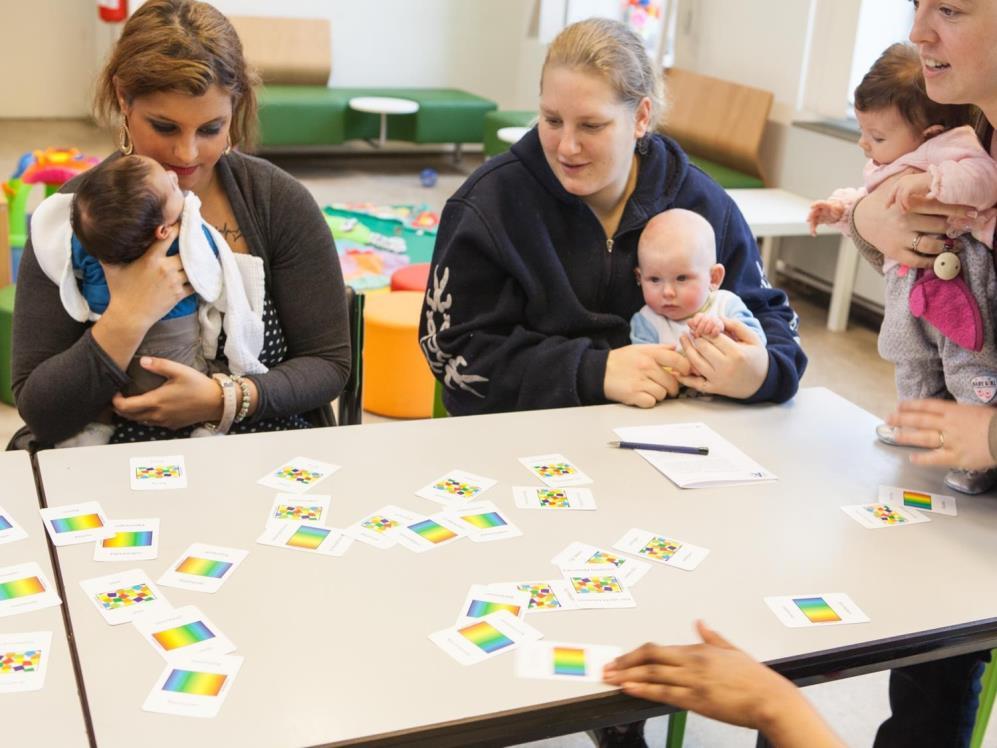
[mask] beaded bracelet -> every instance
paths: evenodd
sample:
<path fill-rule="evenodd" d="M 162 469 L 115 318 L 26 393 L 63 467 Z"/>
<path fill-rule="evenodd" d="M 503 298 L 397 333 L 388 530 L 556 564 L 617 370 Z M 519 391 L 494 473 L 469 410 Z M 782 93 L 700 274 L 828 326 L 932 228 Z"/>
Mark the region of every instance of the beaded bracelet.
<path fill-rule="evenodd" d="M 234 423 L 241 423 L 248 416 L 250 405 L 250 391 L 248 382 L 244 377 L 236 375 L 231 375 L 231 379 L 239 386 L 241 393 L 241 398 L 238 411 L 235 416 Z"/>

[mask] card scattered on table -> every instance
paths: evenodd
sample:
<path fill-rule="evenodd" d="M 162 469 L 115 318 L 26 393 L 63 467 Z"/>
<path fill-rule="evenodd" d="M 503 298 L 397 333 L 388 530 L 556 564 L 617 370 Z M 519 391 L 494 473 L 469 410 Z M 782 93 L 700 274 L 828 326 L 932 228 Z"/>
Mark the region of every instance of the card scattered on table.
<path fill-rule="evenodd" d="M 602 682 L 603 667 L 617 658 L 622 652 L 621 647 L 585 644 L 537 641 L 524 644 L 516 653 L 516 673 L 518 677 L 586 682 Z"/>
<path fill-rule="evenodd" d="M 161 585 L 202 592 L 216 592 L 232 575 L 236 568 L 248 555 L 248 551 L 215 546 L 194 542 L 158 580 Z"/>
<path fill-rule="evenodd" d="M 296 494 L 304 493 L 317 485 L 338 470 L 341 466 L 301 457 L 297 457 L 285 462 L 256 482 L 262 485 Z"/>
<path fill-rule="evenodd" d="M 132 623 L 138 631 L 161 656 L 169 662 L 176 656 L 195 656 L 203 654 L 219 655 L 228 654 L 237 648 L 196 606 L 185 606 L 177 609 L 137 617 Z"/>
<path fill-rule="evenodd" d="M 187 477 L 183 455 L 172 455 L 170 456 L 136 457 L 130 459 L 130 481 L 132 490 L 161 490 L 182 489 L 187 487 Z"/>
<path fill-rule="evenodd" d="M 506 514 L 490 502 L 479 502 L 459 507 L 451 507 L 443 513 L 466 533 L 470 540 L 477 542 L 485 542 L 521 536 L 523 532 L 512 523 Z"/>
<path fill-rule="evenodd" d="M 709 553 L 708 549 L 690 544 L 667 536 L 653 533 L 633 527 L 619 540 L 613 545 L 615 549 L 636 555 L 653 562 L 663 564 L 687 571 L 693 571 Z"/>
<path fill-rule="evenodd" d="M 351 537 L 378 548 L 383 549 L 390 548 L 396 544 L 398 532 L 401 528 L 406 517 L 418 518 L 420 516 L 400 509 L 392 505 L 388 505 L 373 513 L 366 516 L 358 522 L 346 528 L 344 532 Z"/>
<path fill-rule="evenodd" d="M 0 507 L 0 545 L 7 543 L 16 541 L 27 537 L 27 533 L 16 521 L 11 514 L 2 507 Z"/>
<path fill-rule="evenodd" d="M 408 519 L 403 520 L 402 526 L 398 529 L 397 538 L 399 544 L 415 552 L 425 552 L 451 543 L 462 538 L 465 534 L 455 522 L 442 513 L 437 514 L 427 517 L 406 512 Z"/>
<path fill-rule="evenodd" d="M 634 586 L 650 569 L 650 563 L 627 558 L 615 553 L 582 542 L 573 542 L 550 561 L 563 570 L 580 570 L 603 571 L 613 574 L 626 586 Z"/>
<path fill-rule="evenodd" d="M 190 717 L 211 718 L 217 715 L 243 662 L 243 657 L 233 655 L 213 656 L 206 655 L 172 660 L 161 673 L 142 707 L 145 711 Z"/>
<path fill-rule="evenodd" d="M 561 570 L 578 607 L 583 609 L 636 607 L 636 603 L 630 592 L 615 573 L 586 570 Z"/>
<path fill-rule="evenodd" d="M 935 494 L 890 486 L 879 486 L 879 502 L 894 505 L 901 505 L 905 508 L 953 516 L 957 516 L 956 500 L 953 496 Z"/>
<path fill-rule="evenodd" d="M 431 634 L 429 638 L 442 649 L 463 665 L 471 665 L 513 650 L 522 643 L 542 638 L 541 632 L 514 617 L 507 611 L 498 611 L 469 624 L 451 627 Z"/>
<path fill-rule="evenodd" d="M 81 581 L 80 584 L 85 594 L 96 607 L 107 623 L 113 626 L 129 622 L 142 615 L 162 615 L 173 608 L 144 571 L 138 568 L 126 571 Z"/>
<path fill-rule="evenodd" d="M 878 529 L 916 524 L 930 521 L 930 519 L 916 510 L 903 507 L 897 504 L 869 503 L 871 504 L 843 506 L 842 510 L 864 527 L 870 529 Z"/>
<path fill-rule="evenodd" d="M 563 578 L 558 580 L 500 583 L 493 583 L 486 586 L 489 591 L 507 594 L 518 590 L 526 593 L 529 597 L 527 612 L 549 612 L 578 609 L 578 605 L 570 591 L 570 585 Z"/>
<path fill-rule="evenodd" d="M 40 513 L 53 544 L 57 546 L 63 546 L 90 542 L 110 536 L 114 533 L 109 529 L 107 517 L 97 501 L 40 509 Z"/>
<path fill-rule="evenodd" d="M 694 488 L 724 485 L 735 485 L 762 481 L 777 480 L 776 476 L 753 460 L 733 444 L 701 422 L 679 424 L 666 424 L 654 426 L 621 427 L 614 430 L 621 440 L 635 442 L 682 445 L 709 448 L 709 455 L 698 455 L 646 450 L 633 450 L 668 478 L 680 488 Z"/>
<path fill-rule="evenodd" d="M 781 622 L 788 627 L 824 626 L 867 622 L 870 620 L 845 593 L 821 593 L 784 596 L 764 597 L 765 602 Z"/>
<path fill-rule="evenodd" d="M 452 470 L 418 491 L 416 495 L 448 506 L 473 502 L 477 500 L 481 493 L 495 485 L 496 481 L 491 479 L 460 470 Z"/>
<path fill-rule="evenodd" d="M 595 510 L 597 507 L 591 491 L 583 488 L 522 487 L 514 487 L 513 492 L 515 504 L 518 508 L 529 509 Z"/>
<path fill-rule="evenodd" d="M 302 522 L 311 524 L 324 525 L 328 514 L 331 497 L 324 495 L 316 495 L 298 496 L 291 494 L 278 494 L 274 501 L 267 519 L 266 525 L 278 524 L 284 522 Z"/>
<path fill-rule="evenodd" d="M 304 552 L 330 556 L 342 556 L 354 540 L 338 529 L 323 527 L 316 524 L 293 522 L 281 522 L 282 523 L 267 526 L 263 534 L 257 539 L 257 543 Z"/>
<path fill-rule="evenodd" d="M 102 562 L 121 561 L 151 560 L 158 557 L 159 534 L 160 520 L 155 518 L 150 519 L 112 520 L 108 521 L 108 528 L 113 534 L 95 542 L 94 561 Z"/>
<path fill-rule="evenodd" d="M 591 479 L 562 454 L 547 454 L 521 458 L 519 460 L 534 476 L 550 487 L 559 487 L 583 485 L 592 483 Z"/>
<path fill-rule="evenodd" d="M 41 632 L 0 634 L 0 694 L 19 692 L 35 691 L 43 688 L 49 659 L 51 658 L 51 649 L 52 631 L 39 631 Z"/>
<path fill-rule="evenodd" d="M 0 618 L 59 605 L 61 601 L 53 586 L 37 563 L 30 562 L 8 567 L 0 568 Z"/>
<path fill-rule="evenodd" d="M 456 625 L 461 626 L 501 610 L 504 610 L 521 620 L 529 607 L 530 597 L 526 591 L 515 589 L 500 591 L 491 590 L 487 585 L 472 585 L 457 618 Z"/>

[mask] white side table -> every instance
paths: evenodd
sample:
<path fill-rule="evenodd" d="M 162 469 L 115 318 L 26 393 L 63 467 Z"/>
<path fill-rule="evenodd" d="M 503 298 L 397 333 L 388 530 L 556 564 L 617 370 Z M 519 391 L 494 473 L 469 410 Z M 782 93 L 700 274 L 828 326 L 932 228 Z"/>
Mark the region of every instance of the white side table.
<path fill-rule="evenodd" d="M 531 127 L 513 126 L 498 128 L 497 135 L 498 139 L 510 144 L 516 143 L 532 129 Z"/>
<path fill-rule="evenodd" d="M 380 114 L 380 132 L 378 142 L 378 147 L 384 147 L 386 140 L 386 118 L 388 114 L 413 114 L 419 110 L 419 104 L 412 100 L 390 97 L 356 97 L 351 99 L 348 104 L 351 109 L 363 112 Z"/>

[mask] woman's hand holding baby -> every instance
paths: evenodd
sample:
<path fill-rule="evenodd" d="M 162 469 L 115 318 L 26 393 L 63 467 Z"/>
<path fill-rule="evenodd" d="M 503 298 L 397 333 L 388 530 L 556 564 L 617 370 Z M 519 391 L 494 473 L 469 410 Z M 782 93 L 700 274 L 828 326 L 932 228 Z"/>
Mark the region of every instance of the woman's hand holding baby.
<path fill-rule="evenodd" d="M 190 367 L 163 358 L 143 357 L 140 363 L 146 369 L 165 378 L 165 382 L 158 387 L 140 395 L 129 397 L 117 393 L 112 400 L 112 406 L 118 415 L 130 420 L 175 430 L 189 425 L 207 422 L 218 422 L 222 414 L 223 404 L 219 386 L 213 379 Z"/>
<path fill-rule="evenodd" d="M 686 357 L 674 350 L 673 346 L 662 344 L 637 344 L 611 350 L 608 355 L 604 380 L 604 394 L 607 399 L 648 409 L 669 396 L 674 397 L 678 394 L 680 377 L 690 374 L 690 364 Z"/>
<path fill-rule="evenodd" d="M 681 339 L 682 348 L 694 372 L 677 377 L 681 384 L 707 394 L 716 394 L 739 399 L 745 399 L 756 393 L 764 382 L 768 372 L 769 356 L 766 348 L 752 330 L 739 320 L 722 318 L 726 335 L 718 335 L 711 338 L 685 335 Z"/>

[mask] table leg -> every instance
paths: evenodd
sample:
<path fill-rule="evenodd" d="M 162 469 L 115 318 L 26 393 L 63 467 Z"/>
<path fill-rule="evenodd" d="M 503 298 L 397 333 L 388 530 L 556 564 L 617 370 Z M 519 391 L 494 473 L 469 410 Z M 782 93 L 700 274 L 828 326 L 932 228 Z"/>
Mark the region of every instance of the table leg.
<path fill-rule="evenodd" d="M 848 317 L 858 265 L 859 255 L 857 248 L 849 238 L 843 236 L 840 241 L 831 295 L 827 325 L 829 331 L 840 332 L 847 330 Z"/>
<path fill-rule="evenodd" d="M 778 258 L 780 238 L 773 236 L 761 236 L 760 251 L 763 270 L 770 283 L 775 284 L 775 279 L 776 265 Z"/>
<path fill-rule="evenodd" d="M 387 114 L 383 112 L 380 115 L 380 123 L 379 146 L 382 148 L 386 145 L 386 120 Z"/>

